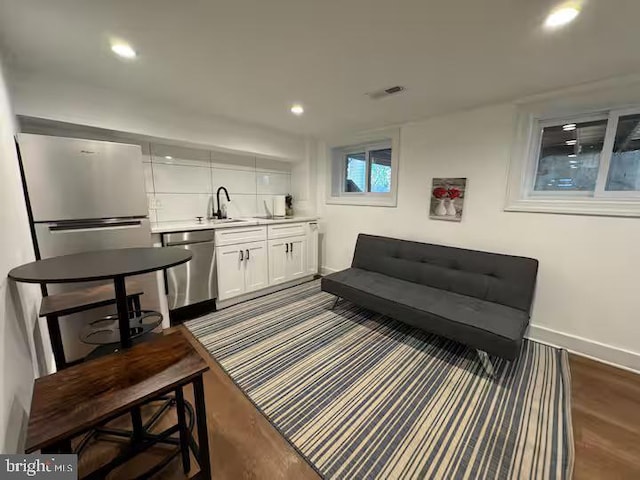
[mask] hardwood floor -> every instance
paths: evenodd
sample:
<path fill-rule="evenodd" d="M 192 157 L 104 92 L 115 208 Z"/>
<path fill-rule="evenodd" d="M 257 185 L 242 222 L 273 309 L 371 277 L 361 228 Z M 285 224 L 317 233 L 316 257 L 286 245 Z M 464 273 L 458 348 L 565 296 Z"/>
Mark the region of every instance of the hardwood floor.
<path fill-rule="evenodd" d="M 640 479 L 640 376 L 571 354 L 573 424 L 575 435 L 575 461 L 574 476 L 575 480 L 612 478 L 619 479 Z M 206 351 L 183 326 L 175 327 L 181 329 L 207 361 L 212 369 L 205 374 L 205 393 L 213 475 L 213 479 L 293 479 L 297 480 L 318 479 L 318 475 L 261 414 L 210 357 Z M 98 442 L 90 447 L 81 458 L 80 473 L 88 472 L 108 457 L 116 446 L 105 442 Z M 159 447 L 115 471 L 109 478 L 132 478 L 142 465 L 156 462 L 163 452 Z M 177 456 L 156 478 L 164 480 L 185 479 Z M 174 421 L 169 414 L 165 416 L 166 423 Z M 186 397 L 191 399 L 191 392 L 187 392 Z"/>
<path fill-rule="evenodd" d="M 576 451 L 574 474 L 574 479 L 601 479 L 605 478 L 626 479 L 640 479 L 640 375 L 629 372 L 581 357 L 572 355 L 571 360 L 572 390 L 572 412 Z"/>

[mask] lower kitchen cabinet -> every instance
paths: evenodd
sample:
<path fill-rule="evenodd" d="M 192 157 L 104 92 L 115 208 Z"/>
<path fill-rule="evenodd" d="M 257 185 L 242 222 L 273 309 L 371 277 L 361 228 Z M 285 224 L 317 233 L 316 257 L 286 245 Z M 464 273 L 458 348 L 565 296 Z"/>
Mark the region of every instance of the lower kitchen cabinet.
<path fill-rule="evenodd" d="M 240 244 L 216 247 L 216 266 L 218 281 L 218 300 L 223 300 L 264 288 L 268 286 L 269 277 L 268 272 L 267 249 L 267 241 Z"/>
<path fill-rule="evenodd" d="M 268 255 L 269 263 L 269 284 L 273 285 L 301 278 L 307 276 L 307 237 L 303 235 L 299 236 L 275 239 L 268 241 L 269 249 Z"/>
<path fill-rule="evenodd" d="M 267 288 L 269 279 L 268 274 L 267 243 L 263 241 L 249 244 L 244 244 L 245 252 L 245 293 Z"/>

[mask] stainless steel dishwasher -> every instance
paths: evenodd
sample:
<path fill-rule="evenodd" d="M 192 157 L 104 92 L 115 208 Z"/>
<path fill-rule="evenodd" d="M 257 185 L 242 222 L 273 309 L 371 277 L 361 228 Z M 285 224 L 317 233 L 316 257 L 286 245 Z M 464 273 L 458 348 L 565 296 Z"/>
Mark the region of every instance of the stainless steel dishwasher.
<path fill-rule="evenodd" d="M 217 281 L 214 262 L 215 251 L 214 246 L 214 230 L 198 230 L 163 234 L 163 244 L 167 246 L 183 248 L 193 253 L 191 261 L 181 265 L 167 269 L 166 276 L 167 281 L 168 307 L 172 310 L 202 302 L 215 299 L 217 294 Z"/>

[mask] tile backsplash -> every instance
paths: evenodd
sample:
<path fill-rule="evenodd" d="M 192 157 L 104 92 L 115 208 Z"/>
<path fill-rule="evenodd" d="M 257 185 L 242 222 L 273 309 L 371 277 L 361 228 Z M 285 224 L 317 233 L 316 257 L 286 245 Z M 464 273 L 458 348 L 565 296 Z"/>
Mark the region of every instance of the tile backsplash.
<path fill-rule="evenodd" d="M 291 167 L 288 162 L 227 153 L 162 145 L 151 144 L 148 154 L 143 155 L 144 164 L 145 184 L 149 205 L 150 219 L 154 222 L 190 220 L 198 216 L 206 217 L 215 205 L 215 194 L 220 185 L 227 188 L 232 202 L 227 202 L 223 192 L 221 192 L 221 202 L 226 204 L 229 217 L 260 215 L 270 214 L 274 195 L 287 195 L 291 189 Z"/>

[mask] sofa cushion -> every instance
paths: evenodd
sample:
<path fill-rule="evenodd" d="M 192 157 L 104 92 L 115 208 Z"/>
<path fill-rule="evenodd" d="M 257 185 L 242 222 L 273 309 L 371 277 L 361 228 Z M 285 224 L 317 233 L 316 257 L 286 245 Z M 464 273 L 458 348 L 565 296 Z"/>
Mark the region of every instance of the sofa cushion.
<path fill-rule="evenodd" d="M 520 348 L 521 340 L 528 323 L 528 314 L 521 310 L 424 285 L 357 268 L 351 268 L 322 278 L 323 290 L 426 331 L 440 335 L 505 358 L 511 359 L 515 358 Z"/>
<path fill-rule="evenodd" d="M 379 273 L 399 279 L 500 304 L 529 312 L 532 300 L 538 265 L 535 259 L 421 243 L 376 236 L 359 234 L 353 260 L 352 267 Z"/>

